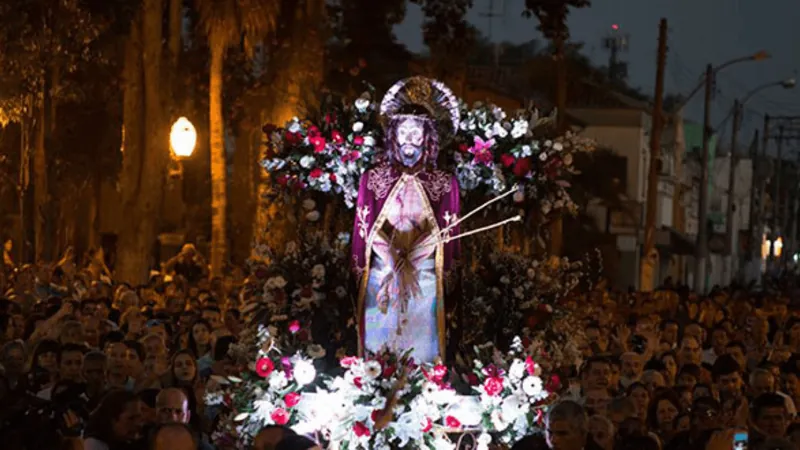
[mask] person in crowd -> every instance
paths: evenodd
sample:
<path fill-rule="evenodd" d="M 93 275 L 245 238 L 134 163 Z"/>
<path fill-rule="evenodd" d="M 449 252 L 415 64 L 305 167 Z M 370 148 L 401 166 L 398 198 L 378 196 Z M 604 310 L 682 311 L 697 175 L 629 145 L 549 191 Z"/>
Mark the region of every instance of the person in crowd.
<path fill-rule="evenodd" d="M 272 425 L 262 428 L 256 435 L 253 444 L 253 450 L 274 450 L 279 442 L 288 437 L 296 435 L 296 433 L 290 428 L 282 426 Z"/>
<path fill-rule="evenodd" d="M 159 427 L 153 437 L 149 448 L 152 450 L 194 450 L 198 447 L 196 440 L 190 429 L 185 424 L 179 423 L 169 423 Z"/>
<path fill-rule="evenodd" d="M 84 450 L 109 450 L 122 449 L 141 438 L 142 420 L 141 402 L 138 396 L 131 392 L 123 390 L 117 390 L 108 393 L 91 415 L 85 429 L 84 436 Z"/>

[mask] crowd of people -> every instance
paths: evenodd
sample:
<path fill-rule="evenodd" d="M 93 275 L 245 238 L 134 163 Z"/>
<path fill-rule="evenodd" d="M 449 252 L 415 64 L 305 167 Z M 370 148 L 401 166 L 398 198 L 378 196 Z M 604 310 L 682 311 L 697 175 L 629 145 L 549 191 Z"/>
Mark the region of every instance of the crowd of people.
<path fill-rule="evenodd" d="M 248 273 L 235 270 L 222 278 L 209 278 L 206 261 L 189 244 L 143 287 L 114 282 L 101 258 L 91 258 L 85 266 L 77 268 L 69 257 L 51 265 L 14 266 L 8 257 L 0 274 L 0 444 L 3 449 L 213 449 L 212 436 L 218 411 L 205 405 L 204 394 L 211 374 L 230 374 L 235 368 L 227 351 L 244 326 L 240 311 L 247 302 Z M 800 449 L 800 424 L 794 422 L 800 397 L 800 320 L 789 295 L 761 294 L 735 289 L 718 289 L 703 297 L 672 287 L 654 294 L 621 294 L 599 289 L 584 296 L 572 313 L 583 319 L 585 334 L 583 366 L 560 368 L 568 382 L 545 417 L 544 434 L 527 437 L 513 445 L 514 449 L 588 450 L 667 449 L 727 450 L 731 448 Z M 253 449 L 303 450 L 319 448 L 318 444 L 283 427 L 267 427 L 254 438 Z"/>

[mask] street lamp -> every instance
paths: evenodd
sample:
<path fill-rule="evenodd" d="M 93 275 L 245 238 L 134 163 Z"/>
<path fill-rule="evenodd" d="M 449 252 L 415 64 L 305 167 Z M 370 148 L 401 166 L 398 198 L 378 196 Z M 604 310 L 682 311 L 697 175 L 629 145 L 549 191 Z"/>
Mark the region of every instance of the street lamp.
<path fill-rule="evenodd" d="M 177 157 L 181 158 L 190 157 L 192 154 L 195 148 L 197 140 L 197 133 L 192 123 L 185 117 L 180 117 L 172 126 L 170 134 L 170 143 L 172 150 Z"/>
<path fill-rule="evenodd" d="M 705 267 L 708 250 L 707 231 L 707 214 L 709 170 L 709 143 L 711 135 L 711 120 L 710 113 L 714 78 L 718 72 L 728 67 L 741 62 L 766 60 L 771 56 L 763 50 L 751 55 L 734 59 L 715 67 L 708 63 L 703 81 L 705 86 L 703 135 L 699 200 L 698 228 L 695 263 L 695 290 L 699 293 L 704 293 L 706 288 L 705 277 L 706 273 Z M 696 93 L 692 92 L 689 98 Z"/>
<path fill-rule="evenodd" d="M 727 276 L 725 277 L 729 282 L 733 280 L 734 276 L 734 256 L 735 252 L 734 237 L 736 233 L 734 229 L 735 201 L 735 178 L 737 162 L 736 159 L 736 151 L 738 144 L 738 135 L 741 124 L 741 119 L 744 105 L 757 93 L 763 90 L 773 87 L 781 87 L 785 89 L 791 89 L 795 87 L 797 81 L 793 78 L 789 78 L 773 82 L 766 83 L 756 87 L 751 90 L 744 95 L 741 101 L 735 99 L 733 107 L 728 117 L 733 113 L 733 119 L 729 167 L 728 200 L 728 209 L 726 217 L 726 249 L 724 265 L 724 269 Z M 758 158 L 753 158 L 754 165 L 759 164 Z M 753 227 L 752 221 L 750 226 Z M 757 173 L 755 169 L 753 172 Z"/>

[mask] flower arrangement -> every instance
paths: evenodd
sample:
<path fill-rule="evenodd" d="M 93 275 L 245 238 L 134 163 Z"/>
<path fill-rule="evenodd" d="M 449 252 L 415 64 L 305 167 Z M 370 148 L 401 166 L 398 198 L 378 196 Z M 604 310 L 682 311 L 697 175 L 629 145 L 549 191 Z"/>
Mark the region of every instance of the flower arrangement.
<path fill-rule="evenodd" d="M 509 346 L 513 337 L 526 330 L 533 332 L 550 328 L 551 319 L 565 312 L 559 303 L 568 296 L 587 275 L 584 271 L 585 265 L 583 261 L 571 261 L 566 258 L 552 257 L 543 262 L 516 254 L 496 251 L 487 255 L 476 268 L 461 268 L 465 272 L 461 275 L 465 317 L 460 341 L 463 349 L 489 342 L 496 342 Z"/>
<path fill-rule="evenodd" d="M 576 209 L 567 191 L 569 176 L 576 172 L 572 164 L 575 152 L 592 151 L 593 142 L 570 133 L 553 139 L 541 137 L 545 130 L 550 130 L 554 117 L 540 117 L 537 110 L 518 111 L 512 117 L 496 106 L 479 104 L 470 109 L 462 103 L 460 125 L 449 153 L 444 148 L 440 153 L 448 155 L 446 164 L 453 166 L 463 194 L 494 195 L 514 185 L 519 185 L 519 192 L 513 197 L 518 204 L 530 198 L 540 202 L 543 214 L 563 209 L 573 213 Z M 283 128 L 266 126 L 267 143 L 273 156 L 262 162 L 264 168 L 272 174 L 271 180 L 279 192 L 293 193 L 309 190 L 340 195 L 349 209 L 355 205 L 361 173 L 377 163 L 384 137 L 376 104 L 370 100 L 374 93 L 369 92 L 351 104 L 328 101 L 323 106 L 324 113 L 320 123 L 294 118 Z"/>

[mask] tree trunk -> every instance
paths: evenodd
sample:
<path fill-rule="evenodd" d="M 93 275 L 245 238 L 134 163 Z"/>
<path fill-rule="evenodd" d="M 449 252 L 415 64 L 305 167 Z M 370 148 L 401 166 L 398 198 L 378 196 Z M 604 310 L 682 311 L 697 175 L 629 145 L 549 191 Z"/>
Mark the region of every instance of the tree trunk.
<path fill-rule="evenodd" d="M 163 196 L 166 162 L 169 155 L 160 89 L 161 81 L 160 67 L 162 50 L 162 0 L 144 0 L 142 27 L 139 31 L 135 22 L 128 45 L 126 59 L 125 122 L 125 154 L 126 161 L 123 166 L 123 199 L 127 210 L 137 220 L 125 220 L 120 238 L 118 265 L 118 280 L 136 284 L 144 283 L 147 278 L 159 223 L 159 209 Z M 142 85 L 138 83 L 143 72 L 144 108 L 142 108 Z"/>
<path fill-rule="evenodd" d="M 170 65 L 173 70 L 177 69 L 180 60 L 181 48 L 183 9 L 182 0 L 169 0 L 169 47 Z"/>
<path fill-rule="evenodd" d="M 254 133 L 261 131 L 253 125 L 253 120 L 249 115 L 239 123 L 236 135 L 235 151 L 233 155 L 233 176 L 231 180 L 231 199 L 229 212 L 231 217 L 231 261 L 235 264 L 240 264 L 246 261 L 250 253 L 250 247 L 252 242 L 253 218 L 255 201 L 253 193 L 253 173 Z"/>
<path fill-rule="evenodd" d="M 33 192 L 34 240 L 34 261 L 38 262 L 50 260 L 51 240 L 47 232 L 47 219 L 50 213 L 47 206 L 49 202 L 47 170 L 47 160 L 45 144 L 46 124 L 46 107 L 42 102 L 37 108 L 38 114 L 35 127 L 36 132 L 33 156 Z M 45 97 L 48 96 L 45 89 Z"/>
<path fill-rule="evenodd" d="M 210 113 L 210 147 L 212 194 L 211 202 L 212 210 L 212 225 L 210 257 L 211 272 L 212 276 L 221 276 L 226 254 L 226 210 L 227 206 L 226 189 L 226 159 L 222 102 L 223 67 L 225 48 L 225 44 L 217 33 L 213 33 L 210 38 L 211 56 L 209 94 Z"/>

